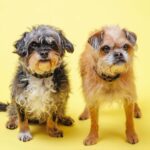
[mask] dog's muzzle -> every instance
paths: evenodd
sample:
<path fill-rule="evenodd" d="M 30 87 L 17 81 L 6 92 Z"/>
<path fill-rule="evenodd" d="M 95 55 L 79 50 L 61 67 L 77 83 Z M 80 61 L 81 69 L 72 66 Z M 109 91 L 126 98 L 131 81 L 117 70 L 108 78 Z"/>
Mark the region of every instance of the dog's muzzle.
<path fill-rule="evenodd" d="M 40 51 L 40 53 L 39 53 L 42 59 L 47 59 L 48 57 L 49 52 L 47 51 Z"/>
<path fill-rule="evenodd" d="M 115 52 L 113 56 L 114 56 L 115 60 L 114 59 L 114 64 L 119 64 L 126 63 L 126 61 L 122 53 L 120 52 Z"/>

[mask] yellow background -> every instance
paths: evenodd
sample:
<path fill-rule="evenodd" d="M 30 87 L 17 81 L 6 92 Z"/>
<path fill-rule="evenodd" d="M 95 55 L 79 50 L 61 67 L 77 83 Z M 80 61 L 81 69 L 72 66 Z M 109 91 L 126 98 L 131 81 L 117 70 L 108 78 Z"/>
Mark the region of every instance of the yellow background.
<path fill-rule="evenodd" d="M 72 90 L 69 101 L 67 111 L 75 120 L 75 125 L 72 127 L 61 127 L 64 131 L 64 138 L 60 139 L 52 138 L 47 135 L 44 126 L 31 126 L 31 131 L 33 135 L 33 140 L 26 143 L 21 142 L 17 139 L 18 129 L 13 131 L 7 130 L 5 127 L 5 123 L 7 119 L 6 113 L 0 113 L 0 149 L 8 150 L 9 149 L 15 150 L 19 149 L 26 150 L 24 149 L 41 150 L 81 150 L 88 149 L 95 150 L 99 149 L 104 150 L 127 150 L 134 149 L 132 150 L 150 149 L 150 116 L 149 118 L 150 110 L 150 91 L 149 93 L 150 85 L 150 0 L 71 0 L 0 0 L 0 101 L 10 101 L 10 95 L 9 86 L 14 74 L 17 63 L 17 55 L 12 54 L 14 41 L 18 39 L 23 32 L 27 31 L 30 26 L 41 24 L 49 24 L 60 28 L 65 32 L 67 37 L 74 43 L 75 51 L 73 54 L 67 54 L 65 59 L 68 63 L 68 67 Z M 124 112 L 122 108 L 109 108 L 100 111 L 100 138 L 98 144 L 93 146 L 87 147 L 83 146 L 82 142 L 88 133 L 90 124 L 89 120 L 84 122 L 78 121 L 78 117 L 82 110 L 84 105 L 84 102 L 81 90 L 81 80 L 80 80 L 78 63 L 79 57 L 84 48 L 89 32 L 99 28 L 104 25 L 109 25 L 113 24 L 118 24 L 122 27 L 125 27 L 136 33 L 138 37 L 138 49 L 136 53 L 135 67 L 136 77 L 136 82 L 139 102 L 144 116 L 139 120 L 135 120 L 136 128 L 140 141 L 137 145 L 130 145 L 125 141 Z"/>

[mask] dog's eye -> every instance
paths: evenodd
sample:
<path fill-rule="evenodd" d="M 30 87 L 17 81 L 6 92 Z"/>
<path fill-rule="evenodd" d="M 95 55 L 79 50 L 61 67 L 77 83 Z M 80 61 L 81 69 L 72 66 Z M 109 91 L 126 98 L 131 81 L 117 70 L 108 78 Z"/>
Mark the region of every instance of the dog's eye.
<path fill-rule="evenodd" d="M 33 41 L 30 45 L 30 47 L 38 47 L 40 45 L 38 43 L 34 42 Z"/>
<path fill-rule="evenodd" d="M 58 50 L 58 46 L 57 45 L 54 41 L 50 43 L 50 47 L 55 50 Z"/>
<path fill-rule="evenodd" d="M 130 46 L 128 44 L 124 44 L 123 47 L 124 50 L 127 51 L 129 50 Z"/>
<path fill-rule="evenodd" d="M 106 53 L 110 53 L 109 52 L 111 48 L 107 45 L 106 45 L 102 47 L 101 50 Z"/>
<path fill-rule="evenodd" d="M 33 51 L 34 50 L 38 48 L 39 47 L 39 43 L 33 42 L 29 45 L 28 52 L 30 55 Z"/>

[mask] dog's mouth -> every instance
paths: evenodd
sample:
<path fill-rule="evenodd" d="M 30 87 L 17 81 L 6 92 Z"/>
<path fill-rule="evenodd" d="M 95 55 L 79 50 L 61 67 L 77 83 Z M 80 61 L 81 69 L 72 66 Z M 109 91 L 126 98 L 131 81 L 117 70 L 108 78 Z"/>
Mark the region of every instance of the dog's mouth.
<path fill-rule="evenodd" d="M 50 59 L 42 59 L 38 61 L 41 63 L 46 63 L 50 61 Z"/>
<path fill-rule="evenodd" d="M 119 59 L 115 60 L 114 65 L 121 65 L 125 63 L 126 63 L 125 59 L 121 58 L 123 59 Z"/>
<path fill-rule="evenodd" d="M 41 59 L 40 61 L 39 59 L 38 68 L 40 71 L 40 73 L 47 72 L 49 72 L 51 70 L 51 66 L 50 61 L 49 59 Z"/>

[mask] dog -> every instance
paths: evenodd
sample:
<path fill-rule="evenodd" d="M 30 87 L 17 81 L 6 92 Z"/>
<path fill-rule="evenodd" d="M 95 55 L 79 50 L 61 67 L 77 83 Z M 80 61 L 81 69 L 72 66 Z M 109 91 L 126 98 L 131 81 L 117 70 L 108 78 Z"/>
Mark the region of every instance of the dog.
<path fill-rule="evenodd" d="M 83 120 L 88 119 L 90 115 L 91 122 L 91 126 L 90 131 L 87 137 L 84 141 L 84 145 L 89 145 L 96 144 L 98 140 L 98 114 L 99 108 L 103 102 L 111 102 L 114 100 L 119 99 L 124 104 L 126 119 L 126 135 L 128 143 L 134 144 L 138 142 L 138 138 L 134 128 L 133 115 L 137 118 L 141 118 L 141 112 L 136 100 L 137 100 L 136 88 L 135 86 L 134 79 L 133 62 L 136 45 L 137 37 L 135 33 L 131 32 L 126 29 L 122 29 L 118 26 L 105 26 L 99 30 L 93 32 L 90 36 L 87 43 L 84 51 L 81 56 L 80 63 L 80 71 L 82 80 L 82 84 L 83 92 L 85 98 L 86 104 L 85 108 L 83 112 L 78 119 Z"/>
<path fill-rule="evenodd" d="M 73 54 L 74 49 L 73 45 L 64 35 L 62 31 L 54 27 L 46 25 L 41 25 L 32 28 L 29 32 L 25 32 L 22 36 L 14 45 L 15 49 L 14 53 L 19 54 L 19 64 L 14 78 L 11 85 L 11 102 L 8 107 L 7 110 L 9 118 L 5 126 L 9 129 L 16 129 L 19 123 L 19 133 L 18 137 L 20 141 L 26 142 L 32 139 L 28 123 L 29 121 L 34 122 L 42 123 L 46 123 L 47 131 L 50 136 L 55 137 L 63 137 L 63 132 L 58 127 L 58 123 L 63 124 L 61 125 L 71 126 L 74 122 L 72 118 L 65 115 L 65 110 L 67 102 L 69 96 L 70 88 L 66 69 L 66 65 L 64 64 L 63 57 L 66 51 Z"/>

